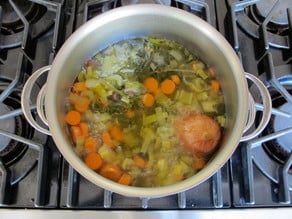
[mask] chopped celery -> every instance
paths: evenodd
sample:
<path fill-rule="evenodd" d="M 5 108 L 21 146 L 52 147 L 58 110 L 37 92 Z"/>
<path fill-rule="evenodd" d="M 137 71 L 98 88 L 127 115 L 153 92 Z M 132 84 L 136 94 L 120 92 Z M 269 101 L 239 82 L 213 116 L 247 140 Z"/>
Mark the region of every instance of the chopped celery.
<path fill-rule="evenodd" d="M 144 116 L 143 119 L 143 125 L 146 126 L 157 121 L 157 115 L 155 114 L 151 114 L 153 115 Z"/>

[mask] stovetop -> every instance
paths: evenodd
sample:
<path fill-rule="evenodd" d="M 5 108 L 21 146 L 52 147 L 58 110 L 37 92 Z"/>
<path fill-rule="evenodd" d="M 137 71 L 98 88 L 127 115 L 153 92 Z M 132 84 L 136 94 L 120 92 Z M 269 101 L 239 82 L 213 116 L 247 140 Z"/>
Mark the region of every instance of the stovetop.
<path fill-rule="evenodd" d="M 0 209 L 30 209 L 63 210 L 109 210 L 113 211 L 126 210 L 181 210 L 236 209 L 265 207 L 266 208 L 283 208 L 292 206 L 292 147 L 291 143 L 292 123 L 292 100 L 291 96 L 292 86 L 292 2 L 283 0 L 226 0 L 222 1 L 208 0 L 99 0 L 5 0 L 0 3 L 0 129 Z M 233 47 L 242 63 L 244 70 L 260 78 L 270 92 L 273 106 L 272 117 L 266 129 L 255 139 L 239 144 L 236 151 L 228 162 L 208 180 L 192 189 L 174 195 L 158 198 L 129 198 L 103 189 L 89 182 L 75 171 L 60 154 L 51 138 L 37 131 L 28 124 L 22 112 L 20 104 L 20 96 L 24 83 L 35 70 L 51 63 L 63 43 L 78 27 L 91 18 L 114 8 L 136 3 L 151 3 L 162 4 L 188 11 L 205 20 L 220 31 Z M 256 127 L 262 114 L 262 104 L 256 88 L 250 83 L 250 90 L 256 102 L 257 116 L 252 128 Z M 45 78 L 33 90 L 31 109 L 37 121 L 35 101 Z"/>

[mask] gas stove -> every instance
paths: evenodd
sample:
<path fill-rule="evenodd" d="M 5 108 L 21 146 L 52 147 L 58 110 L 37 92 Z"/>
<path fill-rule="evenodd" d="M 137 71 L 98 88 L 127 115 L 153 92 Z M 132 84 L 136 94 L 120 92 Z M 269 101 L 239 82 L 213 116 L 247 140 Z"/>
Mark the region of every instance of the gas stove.
<path fill-rule="evenodd" d="M 170 212 L 186 218 L 191 214 L 201 216 L 234 213 L 244 209 L 246 217 L 252 209 L 253 214 L 263 208 L 267 211 L 277 208 L 286 215 L 291 214 L 292 200 L 292 147 L 291 143 L 292 119 L 292 2 L 284 0 L 226 0 L 222 1 L 208 0 L 50 0 L 3 0 L 0 4 L 0 152 L 0 215 L 13 215 L 22 219 L 26 215 L 31 218 L 72 213 L 110 217 L 107 212 L 127 216 L 143 211 L 141 217 L 155 217 L 155 211 L 158 215 L 165 216 Z M 207 181 L 187 191 L 173 195 L 159 198 L 129 198 L 103 189 L 89 182 L 75 171 L 60 154 L 51 137 L 36 130 L 26 121 L 20 106 L 21 91 L 25 82 L 34 71 L 51 63 L 64 41 L 81 25 L 95 16 L 117 7 L 141 3 L 150 3 L 161 4 L 179 8 L 200 17 L 208 22 L 225 37 L 238 55 L 245 71 L 257 76 L 265 85 L 270 93 L 273 107 L 271 119 L 264 131 L 252 140 L 239 144 L 235 152 L 228 162 Z M 251 128 L 256 128 L 262 115 L 263 107 L 257 89 L 251 84 L 249 89 L 256 103 L 256 119 Z M 30 110 L 38 122 L 35 103 L 45 78 L 35 85 L 31 97 Z M 14 209 L 18 209 L 21 213 L 15 213 Z"/>

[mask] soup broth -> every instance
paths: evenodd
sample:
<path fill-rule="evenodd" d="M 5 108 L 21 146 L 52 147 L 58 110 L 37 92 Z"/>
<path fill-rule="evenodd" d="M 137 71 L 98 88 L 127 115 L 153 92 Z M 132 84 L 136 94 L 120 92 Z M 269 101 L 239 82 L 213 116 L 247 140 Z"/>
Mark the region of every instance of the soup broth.
<path fill-rule="evenodd" d="M 105 177 L 121 184 L 142 187 L 153 187 L 169 185 L 176 183 L 192 176 L 203 168 L 218 147 L 225 122 L 225 116 L 224 97 L 214 69 L 208 66 L 186 48 L 171 40 L 153 37 L 146 37 L 121 41 L 108 47 L 97 54 L 85 63 L 78 75 L 70 91 L 66 119 L 74 150 L 86 164 L 90 168 Z"/>

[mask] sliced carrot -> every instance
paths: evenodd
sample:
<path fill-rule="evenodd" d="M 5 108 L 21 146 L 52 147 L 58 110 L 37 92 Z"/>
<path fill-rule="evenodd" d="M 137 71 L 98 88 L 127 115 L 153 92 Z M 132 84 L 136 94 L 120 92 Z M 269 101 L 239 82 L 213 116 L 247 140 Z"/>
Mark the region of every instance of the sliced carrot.
<path fill-rule="evenodd" d="M 66 114 L 66 122 L 70 125 L 77 125 L 79 124 L 81 120 L 81 116 L 79 112 L 74 110 L 70 110 L 72 111 L 68 111 Z"/>
<path fill-rule="evenodd" d="M 86 139 L 85 137 L 84 144 L 84 150 L 87 152 L 85 153 L 89 153 L 96 152 L 97 151 L 98 143 L 97 139 L 93 137 L 87 137 Z"/>
<path fill-rule="evenodd" d="M 211 86 L 213 91 L 218 92 L 220 89 L 220 83 L 216 80 L 211 80 Z"/>
<path fill-rule="evenodd" d="M 86 90 L 87 88 L 85 82 L 77 82 L 73 84 L 73 90 L 76 92 L 81 92 Z"/>
<path fill-rule="evenodd" d="M 152 94 L 148 93 L 147 93 L 145 94 L 144 94 L 142 98 L 142 103 L 143 101 L 144 106 L 149 107 L 153 106 L 154 102 L 155 102 L 154 97 Z"/>
<path fill-rule="evenodd" d="M 203 158 L 197 158 L 199 159 L 195 159 L 193 163 L 193 168 L 197 170 L 199 170 L 203 168 L 205 166 L 206 162 Z"/>
<path fill-rule="evenodd" d="M 174 81 L 170 80 L 171 79 L 167 79 L 163 81 L 162 81 L 160 85 L 161 91 L 165 94 L 170 94 L 174 93 L 175 89 L 176 89 L 176 85 L 175 85 Z"/>
<path fill-rule="evenodd" d="M 75 103 L 74 102 L 74 107 L 77 111 L 82 112 L 84 112 L 89 108 L 90 102 L 89 98 L 84 96 L 80 96 L 79 101 Z"/>
<path fill-rule="evenodd" d="M 82 135 L 86 137 L 87 135 L 88 137 L 89 129 L 88 124 L 84 122 L 81 122 L 79 125 L 79 126 L 81 130 Z"/>
<path fill-rule="evenodd" d="M 134 163 L 139 167 L 141 168 L 145 168 L 147 164 L 147 161 L 145 159 L 138 155 L 135 155 L 133 158 Z"/>
<path fill-rule="evenodd" d="M 132 178 L 129 174 L 125 173 L 124 172 L 118 181 L 118 183 L 125 185 L 130 185 L 132 182 Z"/>
<path fill-rule="evenodd" d="M 134 118 L 135 116 L 135 111 L 133 110 L 128 110 L 126 113 L 127 118 Z"/>
<path fill-rule="evenodd" d="M 102 165 L 103 161 L 101 157 L 98 153 L 90 153 L 85 156 L 84 160 L 86 164 L 90 169 L 95 170 L 99 169 Z"/>
<path fill-rule="evenodd" d="M 171 75 L 170 77 L 173 82 L 177 85 L 180 84 L 181 81 L 178 75 Z"/>
<path fill-rule="evenodd" d="M 103 143 L 112 148 L 114 147 L 114 144 L 110 135 L 108 131 L 104 131 L 102 134 L 102 139 Z"/>
<path fill-rule="evenodd" d="M 119 125 L 116 124 L 110 128 L 109 131 L 110 134 L 112 138 L 118 141 L 122 142 L 124 140 L 124 136 L 122 130 Z"/>
<path fill-rule="evenodd" d="M 148 92 L 153 93 L 157 90 L 159 86 L 159 82 L 153 77 L 149 77 L 145 79 L 143 83 Z"/>
<path fill-rule="evenodd" d="M 109 179 L 117 182 L 120 178 L 122 175 L 122 171 L 119 166 L 115 165 L 117 164 L 108 163 L 106 164 L 105 164 L 101 167 L 100 172 L 99 170 L 100 175 Z"/>
<path fill-rule="evenodd" d="M 78 137 L 82 136 L 82 132 L 79 126 L 75 125 L 77 126 L 70 126 L 70 131 L 73 141 L 76 142 L 76 141 L 78 138 Z"/>

